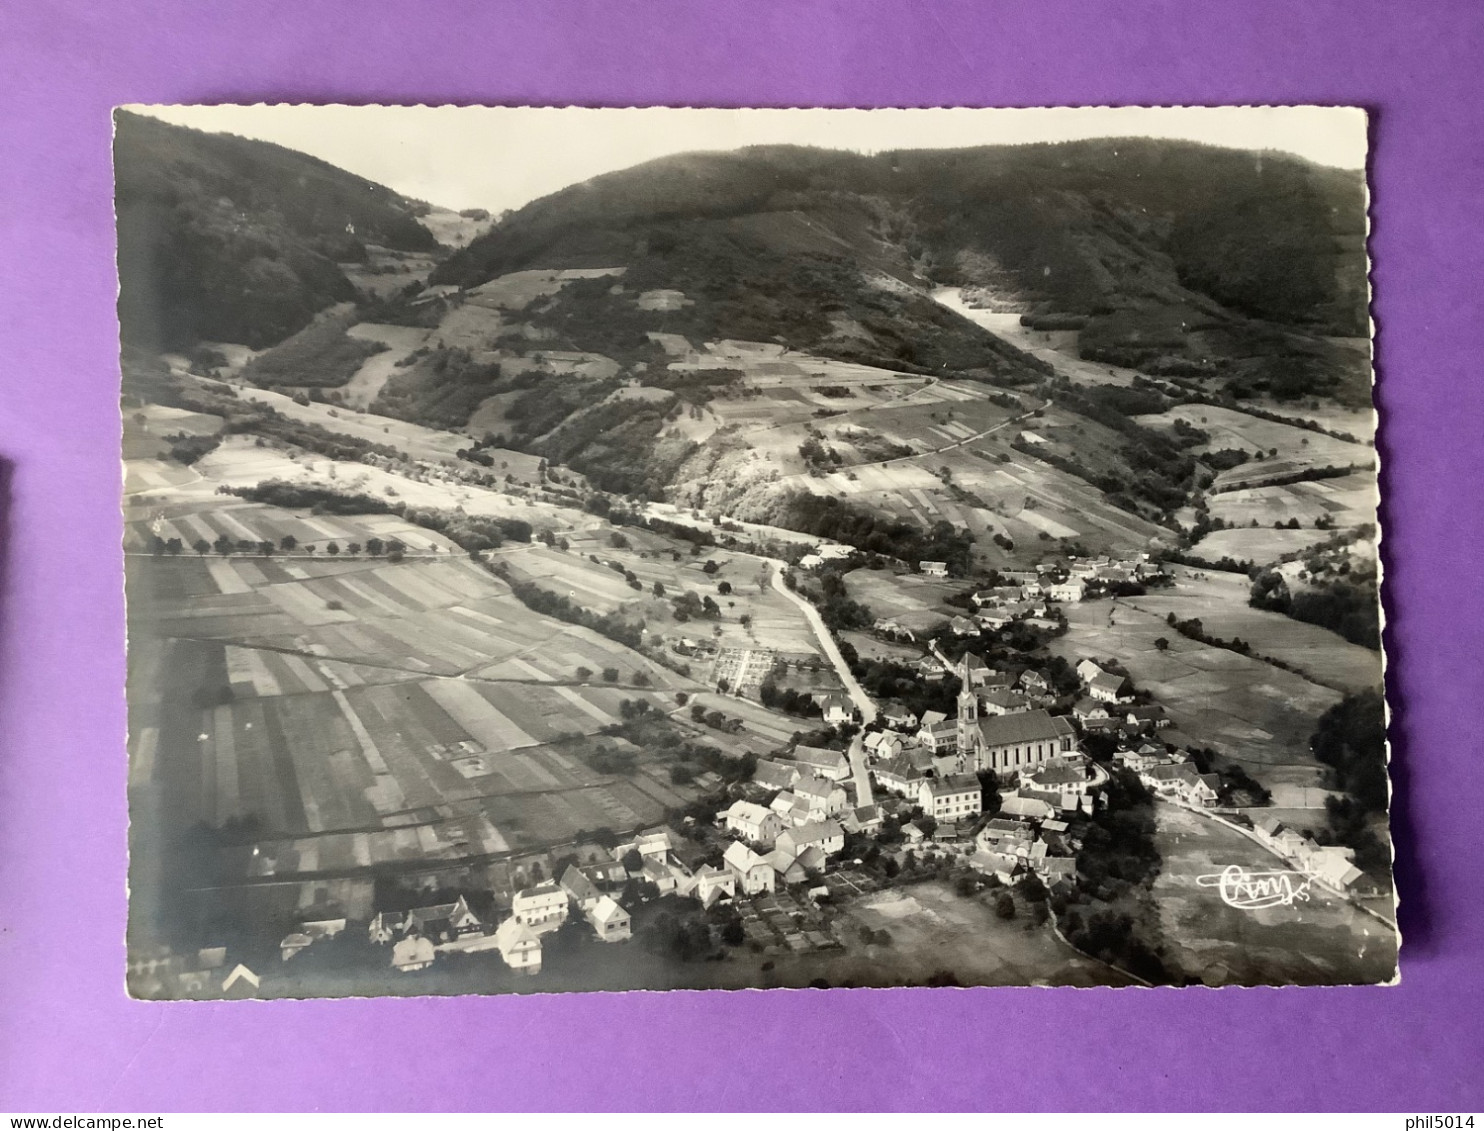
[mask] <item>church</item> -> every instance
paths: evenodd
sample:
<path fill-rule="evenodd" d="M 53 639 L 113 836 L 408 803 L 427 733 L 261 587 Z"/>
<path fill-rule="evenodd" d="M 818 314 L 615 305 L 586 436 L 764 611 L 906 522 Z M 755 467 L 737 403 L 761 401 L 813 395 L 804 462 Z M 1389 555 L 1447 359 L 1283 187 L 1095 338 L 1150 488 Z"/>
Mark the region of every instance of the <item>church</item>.
<path fill-rule="evenodd" d="M 958 674 L 964 683 L 958 698 L 957 745 L 959 771 L 990 770 L 998 774 L 1014 773 L 1022 769 L 1036 767 L 1055 758 L 1066 756 L 1077 751 L 1076 732 L 1068 719 L 1039 710 L 987 716 L 982 712 L 979 694 L 968 677 L 967 663 L 961 661 Z"/>

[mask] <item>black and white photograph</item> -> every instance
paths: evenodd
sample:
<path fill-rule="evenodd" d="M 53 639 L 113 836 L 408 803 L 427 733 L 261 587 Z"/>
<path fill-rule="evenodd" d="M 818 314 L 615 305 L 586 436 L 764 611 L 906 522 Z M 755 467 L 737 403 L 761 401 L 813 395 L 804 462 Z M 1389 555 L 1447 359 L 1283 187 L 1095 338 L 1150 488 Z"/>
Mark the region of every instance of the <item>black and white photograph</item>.
<path fill-rule="evenodd" d="M 258 105 L 121 107 L 114 115 L 128 653 L 129 993 L 139 999 L 313 998 L 692 989 L 1029 986 L 1190 987 L 1393 984 L 1398 976 L 1383 665 L 1364 110 L 1337 107 L 816 110 Z"/>

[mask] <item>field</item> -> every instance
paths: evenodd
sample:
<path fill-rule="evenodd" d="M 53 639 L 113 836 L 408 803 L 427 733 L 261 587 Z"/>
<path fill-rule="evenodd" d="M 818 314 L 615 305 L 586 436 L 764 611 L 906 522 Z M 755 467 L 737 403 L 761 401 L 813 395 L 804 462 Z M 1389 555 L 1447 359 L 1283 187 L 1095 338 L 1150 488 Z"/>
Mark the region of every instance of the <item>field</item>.
<path fill-rule="evenodd" d="M 1277 486 L 1257 487 L 1219 493 L 1209 497 L 1210 513 L 1232 526 L 1246 526 L 1255 520 L 1260 527 L 1297 519 L 1302 527 L 1313 527 L 1316 520 L 1327 517 L 1337 528 L 1375 522 L 1379 495 L 1377 481 L 1372 473 L 1357 473 L 1341 477 Z"/>
<path fill-rule="evenodd" d="M 1255 457 L 1237 467 L 1218 473 L 1214 481 L 1217 491 L 1230 484 L 1256 482 L 1263 478 L 1290 474 L 1314 467 L 1370 464 L 1375 458 L 1374 450 L 1365 445 L 1338 440 L 1328 435 L 1258 418 L 1236 410 L 1202 404 L 1177 406 L 1164 413 L 1136 417 L 1138 422 L 1148 427 L 1167 428 L 1178 418 L 1210 434 L 1210 441 L 1191 450 L 1198 452 L 1240 449 Z"/>
<path fill-rule="evenodd" d="M 1191 549 L 1193 553 L 1205 560 L 1219 561 L 1224 557 L 1261 564 L 1276 562 L 1285 555 L 1300 552 L 1331 537 L 1333 532 L 1308 527 L 1295 530 L 1259 526 L 1216 531 L 1205 536 Z"/>
<path fill-rule="evenodd" d="M 168 832 L 255 816 L 263 831 L 254 874 L 279 876 L 511 850 L 524 844 L 559 843 L 585 828 L 631 828 L 657 821 L 690 797 L 645 750 L 634 772 L 609 776 L 592 771 L 580 758 L 597 729 L 618 720 L 620 700 L 640 697 L 662 706 L 659 689 L 677 684 L 672 673 L 586 630 L 540 618 L 509 597 L 503 585 L 467 561 L 375 563 L 190 559 L 136 559 L 131 562 L 131 788 L 158 791 Z M 582 666 L 620 668 L 617 683 L 574 674 Z M 640 671 L 656 691 L 633 685 Z"/>
<path fill-rule="evenodd" d="M 1288 866 L 1248 838 L 1213 821 L 1168 804 L 1159 804 L 1156 841 L 1164 861 L 1152 891 L 1161 916 L 1163 939 L 1182 974 L 1214 985 L 1382 983 L 1394 975 L 1397 952 L 1395 936 L 1387 927 L 1321 888 L 1312 888 L 1307 902 L 1258 910 L 1241 910 L 1225 905 L 1214 889 L 1198 886 L 1196 876 L 1216 874 L 1237 863 L 1253 870 L 1284 870 Z"/>
<path fill-rule="evenodd" d="M 399 364 L 411 353 L 424 344 L 429 332 L 425 329 L 393 325 L 361 323 L 350 327 L 347 333 L 350 337 L 384 343 L 389 348 L 370 357 L 340 390 L 348 405 L 357 409 L 367 409 L 379 394 L 382 387 L 395 373 Z"/>
<path fill-rule="evenodd" d="M 1307 746 L 1319 715 L 1341 698 L 1341 693 L 1261 661 L 1184 638 L 1165 622 L 1164 603 L 1178 600 L 1179 589 L 1174 597 L 1161 597 L 1160 612 L 1142 611 L 1143 598 L 1083 602 L 1064 606 L 1070 632 L 1049 642 L 1050 650 L 1074 663 L 1080 658 L 1112 658 L 1122 662 L 1138 687 L 1150 691 L 1167 709 L 1176 729 L 1164 732 L 1165 740 L 1213 747 L 1247 767 L 1283 804 L 1282 789 L 1317 785 L 1321 772 Z M 1178 617 L 1212 617 L 1212 632 L 1223 598 L 1230 607 L 1231 597 L 1193 595 L 1175 609 Z M 1354 647 L 1332 636 L 1337 657 Z M 1325 658 L 1321 650 L 1305 656 L 1313 664 Z M 1167 650 L 1159 650 L 1153 642 L 1161 637 L 1169 641 Z"/>
<path fill-rule="evenodd" d="M 1154 590 L 1143 596 L 1118 600 L 1120 622 L 1125 606 L 1163 621 L 1172 611 L 1178 619 L 1200 618 L 1206 632 L 1220 639 L 1240 638 L 1252 646 L 1254 652 L 1292 664 L 1314 680 L 1350 692 L 1379 686 L 1382 678 L 1380 654 L 1347 641 L 1325 629 L 1272 612 L 1247 606 L 1249 583 L 1245 575 L 1220 572 L 1181 569 L 1176 589 Z"/>
<path fill-rule="evenodd" d="M 963 611 L 943 604 L 949 596 L 963 592 L 967 583 L 961 580 L 937 579 L 918 574 L 894 574 L 888 570 L 855 569 L 844 576 L 850 598 L 865 604 L 878 618 L 891 618 L 914 630 L 928 629 Z"/>

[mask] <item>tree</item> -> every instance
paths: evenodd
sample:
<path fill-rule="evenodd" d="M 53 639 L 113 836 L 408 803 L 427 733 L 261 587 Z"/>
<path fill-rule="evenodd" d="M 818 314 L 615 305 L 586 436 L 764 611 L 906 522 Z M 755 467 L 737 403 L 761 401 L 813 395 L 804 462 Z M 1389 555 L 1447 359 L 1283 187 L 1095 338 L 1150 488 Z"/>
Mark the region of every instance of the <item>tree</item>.
<path fill-rule="evenodd" d="M 291 552 L 295 550 L 297 546 L 297 540 L 293 534 L 285 534 L 280 541 L 280 548 L 285 552 Z"/>
<path fill-rule="evenodd" d="M 381 555 L 384 549 L 384 544 L 380 538 L 374 537 L 368 539 L 365 545 L 367 553 L 374 557 Z"/>
<path fill-rule="evenodd" d="M 619 670 L 615 667 L 607 667 L 602 671 L 603 678 L 606 682 L 613 683 L 617 682 L 619 677 Z"/>
<path fill-rule="evenodd" d="M 724 596 L 728 595 L 732 593 L 732 586 L 730 582 L 722 579 L 718 584 L 717 588 L 719 593 Z"/>
<path fill-rule="evenodd" d="M 1014 918 L 1016 913 L 1014 898 L 1008 893 L 1004 893 L 997 899 L 995 910 L 997 917 L 1003 920 L 1010 920 Z"/>
<path fill-rule="evenodd" d="M 362 547 L 359 543 L 351 542 L 346 546 L 346 552 L 351 555 L 357 555 L 361 553 Z"/>
<path fill-rule="evenodd" d="M 717 573 L 720 567 L 715 560 L 708 559 L 703 568 L 703 572 L 709 575 Z"/>
<path fill-rule="evenodd" d="M 652 590 L 653 595 L 657 598 L 664 598 L 666 594 L 666 589 L 662 581 L 657 580 L 653 583 Z"/>
<path fill-rule="evenodd" d="M 677 691 L 674 697 L 677 705 L 682 707 L 686 705 L 689 697 L 687 692 L 683 691 Z"/>
<path fill-rule="evenodd" d="M 209 552 L 211 548 L 211 544 L 203 538 L 199 538 L 193 542 L 192 547 L 199 555 L 204 555 Z"/>
<path fill-rule="evenodd" d="M 332 541 L 326 545 L 326 552 L 331 555 L 338 555 L 340 552 L 340 548 L 337 542 Z"/>
<path fill-rule="evenodd" d="M 575 672 L 576 678 L 580 681 L 585 681 L 591 678 L 593 670 L 585 666 L 579 666 Z"/>
<path fill-rule="evenodd" d="M 1161 637 L 1154 640 L 1154 645 L 1158 650 L 1163 651 L 1168 650 L 1170 641 L 1167 638 Z"/>

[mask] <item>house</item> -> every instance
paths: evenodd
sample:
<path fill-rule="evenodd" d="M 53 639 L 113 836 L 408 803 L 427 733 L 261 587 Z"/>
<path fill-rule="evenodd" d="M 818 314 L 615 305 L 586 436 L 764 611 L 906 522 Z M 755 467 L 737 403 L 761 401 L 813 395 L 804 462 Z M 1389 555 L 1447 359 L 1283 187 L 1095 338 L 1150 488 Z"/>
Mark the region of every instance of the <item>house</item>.
<path fill-rule="evenodd" d="M 914 822 L 910 822 L 902 826 L 901 831 L 910 845 L 918 845 L 924 840 L 925 834 L 920 826 Z"/>
<path fill-rule="evenodd" d="M 315 940 L 305 933 L 291 933 L 283 938 L 280 943 L 281 960 L 286 962 L 301 951 L 308 948 Z"/>
<path fill-rule="evenodd" d="M 974 637 L 980 634 L 980 626 L 972 619 L 960 615 L 956 615 L 949 620 L 949 627 L 955 635 L 963 637 Z"/>
<path fill-rule="evenodd" d="M 779 818 L 780 830 L 808 822 L 810 809 L 808 802 L 790 790 L 778 794 L 771 803 L 770 810 Z"/>
<path fill-rule="evenodd" d="M 1077 700 L 1072 709 L 1072 714 L 1081 724 L 1093 719 L 1106 720 L 1110 718 L 1108 706 L 1089 697 L 1084 697 Z"/>
<path fill-rule="evenodd" d="M 872 758 L 885 760 L 894 757 L 903 750 L 903 737 L 890 731 L 875 731 L 864 736 L 863 745 L 865 750 Z"/>
<path fill-rule="evenodd" d="M 976 776 L 969 774 L 963 774 L 925 780 L 919 787 L 919 803 L 925 812 L 939 821 L 953 821 L 978 815 L 982 810 L 982 788 Z"/>
<path fill-rule="evenodd" d="M 720 898 L 734 896 L 736 891 L 736 875 L 728 869 L 705 865 L 695 872 L 690 893 L 708 908 Z"/>
<path fill-rule="evenodd" d="M 635 851 L 643 858 L 648 859 L 654 857 L 664 858 L 671 850 L 676 838 L 672 831 L 661 826 L 641 832 L 632 842 L 617 845 L 613 850 L 613 858 L 620 861 L 630 850 Z"/>
<path fill-rule="evenodd" d="M 724 813 L 727 829 L 748 841 L 759 844 L 771 844 L 783 827 L 783 823 L 775 812 L 755 803 L 737 800 Z"/>
<path fill-rule="evenodd" d="M 542 961 L 542 947 L 538 933 L 513 915 L 500 924 L 494 933 L 495 944 L 506 964 L 514 971 L 530 975 L 539 973 Z"/>
<path fill-rule="evenodd" d="M 343 917 L 330 917 L 317 919 L 303 919 L 300 923 L 300 930 L 315 940 L 333 938 L 337 936 L 347 928 L 347 920 Z"/>
<path fill-rule="evenodd" d="M 1098 675 L 1105 674 L 1104 669 L 1091 659 L 1084 658 L 1077 663 L 1074 670 L 1076 675 L 1084 684 L 1089 682 Z"/>
<path fill-rule="evenodd" d="M 804 871 L 806 877 L 820 874 L 824 872 L 826 867 L 826 854 L 818 845 L 812 845 L 801 850 L 795 864 Z"/>
<path fill-rule="evenodd" d="M 876 782 L 882 789 L 905 797 L 917 797 L 920 786 L 925 779 L 925 770 L 906 752 L 874 765 L 873 772 Z"/>
<path fill-rule="evenodd" d="M 1013 622 L 1015 618 L 1008 608 L 1002 607 L 982 610 L 974 615 L 974 622 L 982 629 L 995 630 Z"/>
<path fill-rule="evenodd" d="M 1077 875 L 1076 860 L 1070 857 L 1048 857 L 1041 861 L 1037 869 L 1045 883 L 1050 887 L 1062 882 L 1075 883 Z"/>
<path fill-rule="evenodd" d="M 817 777 L 802 778 L 795 786 L 794 794 L 807 804 L 812 819 L 821 819 L 834 816 L 844 811 L 849 806 L 846 791 L 840 784 Z"/>
<path fill-rule="evenodd" d="M 933 753 L 952 753 L 957 750 L 958 734 L 958 724 L 950 719 L 945 721 L 920 727 L 917 733 L 918 740 L 924 748 Z"/>
<path fill-rule="evenodd" d="M 807 878 L 807 870 L 798 861 L 794 854 L 776 848 L 762 859 L 775 871 L 776 883 L 792 884 L 802 882 Z"/>
<path fill-rule="evenodd" d="M 948 721 L 948 717 L 945 713 L 934 710 L 929 710 L 923 712 L 919 722 L 919 728 L 924 728 L 933 726 Z"/>
<path fill-rule="evenodd" d="M 750 895 L 774 891 L 775 871 L 767 861 L 739 840 L 730 844 L 723 856 L 723 861 L 728 870 L 734 875 L 744 894 Z M 781 845 L 783 838 L 791 836 L 794 830 L 787 830 L 779 837 Z"/>
<path fill-rule="evenodd" d="M 920 561 L 919 564 L 920 571 L 927 576 L 936 577 L 946 577 L 948 573 L 948 567 L 946 562 L 940 561 Z"/>
<path fill-rule="evenodd" d="M 1084 599 L 1087 588 L 1085 582 L 1078 580 L 1069 580 L 1048 586 L 1045 591 L 1047 598 L 1057 602 L 1079 602 Z"/>
<path fill-rule="evenodd" d="M 959 823 L 952 821 L 948 821 L 939 824 L 935 829 L 931 839 L 937 843 L 947 845 L 957 845 L 961 839 Z"/>
<path fill-rule="evenodd" d="M 1087 693 L 1092 699 L 1107 703 L 1126 703 L 1132 701 L 1132 687 L 1126 677 L 1115 673 L 1101 672 L 1087 682 Z"/>
<path fill-rule="evenodd" d="M 1030 695 L 1048 695 L 1052 693 L 1050 682 L 1039 672 L 1033 669 L 1028 669 L 1021 673 L 1018 682 L 1019 687 L 1026 693 Z"/>
<path fill-rule="evenodd" d="M 628 873 L 620 861 L 616 860 L 595 861 L 578 867 L 579 871 L 601 890 L 606 890 L 621 887 L 628 881 Z"/>
<path fill-rule="evenodd" d="M 423 935 L 410 934 L 397 941 L 393 947 L 391 962 L 393 967 L 400 972 L 412 972 L 424 969 L 432 965 L 436 954 L 433 942 Z"/>
<path fill-rule="evenodd" d="M 796 764 L 764 759 L 758 761 L 753 778 L 753 782 L 772 790 L 782 790 L 791 788 L 799 773 L 799 768 Z"/>
<path fill-rule="evenodd" d="M 655 885 L 661 895 L 666 895 L 675 892 L 682 878 L 688 878 L 685 870 L 672 862 L 667 858 L 652 857 L 645 860 L 640 874 L 640 878 Z"/>
<path fill-rule="evenodd" d="M 1155 765 L 1139 773 L 1139 779 L 1159 796 L 1176 798 L 1190 804 L 1206 806 L 1215 804 L 1221 785 L 1219 777 L 1214 774 L 1201 775 L 1192 762 L 1179 763 Z"/>
<path fill-rule="evenodd" d="M 989 691 L 980 696 L 981 707 L 984 712 L 991 715 L 1001 715 L 1031 710 L 1030 700 L 1022 693 L 1009 689 L 997 688 Z"/>
<path fill-rule="evenodd" d="M 1299 854 L 1299 860 L 1305 870 L 1321 881 L 1343 890 L 1353 885 L 1364 874 L 1354 864 L 1354 849 L 1342 846 L 1322 846 L 1308 840 Z"/>
<path fill-rule="evenodd" d="M 1124 715 L 1125 721 L 1130 725 L 1148 729 L 1159 729 L 1171 726 L 1171 721 L 1162 705 L 1156 704 L 1130 707 Z"/>
<path fill-rule="evenodd" d="M 825 820 L 811 823 L 783 832 L 778 839 L 777 846 L 797 856 L 809 847 L 817 847 L 827 856 L 843 850 L 844 834 L 842 826 L 834 820 Z"/>
<path fill-rule="evenodd" d="M 369 924 L 368 935 L 371 942 L 377 944 L 388 944 L 401 932 L 402 916 L 385 912 L 379 912 L 373 917 Z"/>
<path fill-rule="evenodd" d="M 512 904 L 513 917 L 539 934 L 559 927 L 568 917 L 568 893 L 555 881 L 547 881 L 533 887 L 527 888 L 515 893 Z"/>
<path fill-rule="evenodd" d="M 561 877 L 559 883 L 579 912 L 586 913 L 599 902 L 603 895 L 595 883 L 575 865 L 569 865 Z"/>
<path fill-rule="evenodd" d="M 918 715 L 899 700 L 889 700 L 882 704 L 879 713 L 882 720 L 886 725 L 899 730 L 907 730 L 914 729 L 918 724 Z"/>
<path fill-rule="evenodd" d="M 1080 794 L 1085 793 L 1089 787 L 1088 775 L 1085 767 L 1057 759 L 1045 764 L 1029 775 L 1029 782 L 1035 789 L 1065 793 L 1069 792 Z M 1022 774 L 1022 781 L 1027 776 Z"/>
<path fill-rule="evenodd" d="M 977 839 L 986 849 L 1005 840 L 1029 839 L 1032 834 L 1030 827 L 1022 822 L 1002 817 L 993 817 L 985 823 L 978 833 Z"/>
<path fill-rule="evenodd" d="M 260 990 L 260 977 L 244 965 L 238 962 L 221 983 L 221 995 L 239 998 L 255 997 Z"/>
<path fill-rule="evenodd" d="M 1037 820 L 1055 816 L 1060 810 L 1060 805 L 1053 805 L 1045 800 L 1016 793 L 1002 798 L 1000 812 L 1008 815 L 1024 817 Z"/>
<path fill-rule="evenodd" d="M 879 830 L 883 823 L 884 815 L 878 805 L 872 804 L 848 810 L 842 819 L 842 825 L 849 831 L 871 834 Z"/>
<path fill-rule="evenodd" d="M 847 755 L 837 750 L 821 747 L 798 745 L 791 754 L 792 761 L 798 764 L 800 778 L 808 773 L 833 781 L 843 781 L 851 775 L 851 768 Z"/>
<path fill-rule="evenodd" d="M 417 934 L 436 943 L 450 941 L 461 936 L 482 931 L 484 925 L 470 910 L 464 898 L 460 897 L 455 903 L 414 908 L 407 913 L 403 926 L 403 932 L 407 934 Z"/>
<path fill-rule="evenodd" d="M 821 698 L 820 705 L 824 721 L 827 725 L 835 726 L 850 722 L 853 718 L 853 708 L 848 698 L 840 693 L 829 693 Z"/>
<path fill-rule="evenodd" d="M 586 910 L 586 918 L 600 941 L 607 942 L 626 941 L 631 935 L 631 917 L 612 897 L 604 895 L 591 909 Z"/>

